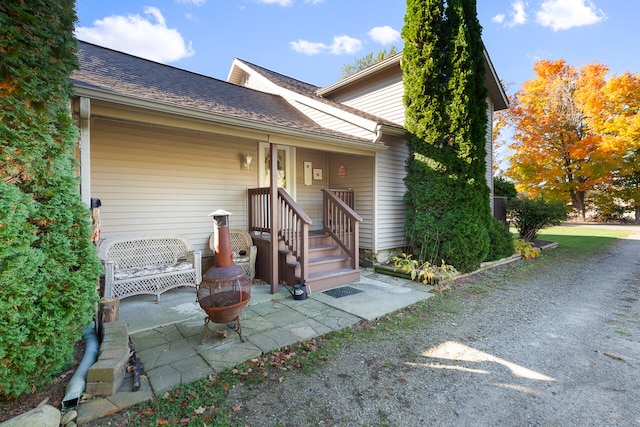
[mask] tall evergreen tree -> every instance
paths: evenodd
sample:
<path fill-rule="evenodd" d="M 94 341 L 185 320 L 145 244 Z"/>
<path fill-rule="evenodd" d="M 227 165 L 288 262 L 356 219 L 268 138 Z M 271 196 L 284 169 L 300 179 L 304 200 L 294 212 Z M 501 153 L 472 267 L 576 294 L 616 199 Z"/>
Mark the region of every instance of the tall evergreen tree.
<path fill-rule="evenodd" d="M 78 136 L 69 108 L 71 93 L 70 74 L 78 65 L 75 55 L 76 43 L 73 33 L 76 17 L 74 0 L 36 1 L 27 2 L 9 1 L 0 6 L 0 134 L 0 395 L 15 396 L 41 386 L 71 363 L 75 342 L 82 337 L 83 326 L 91 322 L 97 297 L 96 282 L 101 268 L 90 240 L 89 210 L 82 202 L 78 193 L 74 157 Z"/>
<path fill-rule="evenodd" d="M 485 178 L 485 153 L 487 118 L 485 75 L 481 27 L 477 19 L 475 0 L 407 0 L 405 23 L 402 33 L 405 45 L 402 64 L 405 92 L 406 122 L 411 155 L 407 162 L 407 167 L 405 204 L 407 208 L 405 230 L 415 253 L 422 259 L 438 264 L 443 260 L 462 271 L 470 271 L 478 267 L 488 254 L 490 242 L 488 229 L 494 226 L 490 213 L 489 197 L 490 191 Z"/>

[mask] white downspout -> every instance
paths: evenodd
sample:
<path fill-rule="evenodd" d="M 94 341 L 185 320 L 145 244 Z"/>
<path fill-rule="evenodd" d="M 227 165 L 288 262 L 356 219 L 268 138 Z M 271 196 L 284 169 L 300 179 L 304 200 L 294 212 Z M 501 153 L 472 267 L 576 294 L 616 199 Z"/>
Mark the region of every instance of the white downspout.
<path fill-rule="evenodd" d="M 90 140 L 90 121 L 91 117 L 90 110 L 90 98 L 84 97 L 79 97 L 80 139 L 80 188 L 81 198 L 88 208 L 91 206 L 91 187 Z"/>

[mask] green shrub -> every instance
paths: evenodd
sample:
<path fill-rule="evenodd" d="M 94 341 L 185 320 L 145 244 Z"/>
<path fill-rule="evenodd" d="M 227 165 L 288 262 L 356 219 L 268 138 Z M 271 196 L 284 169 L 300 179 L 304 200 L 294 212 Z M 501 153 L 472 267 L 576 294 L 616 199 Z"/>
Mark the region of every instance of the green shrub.
<path fill-rule="evenodd" d="M 437 286 L 440 281 L 450 278 L 457 274 L 457 270 L 453 266 L 445 264 L 444 260 L 440 265 L 434 265 L 427 261 L 424 262 L 414 259 L 412 254 L 401 253 L 401 255 L 392 257 L 395 268 L 410 274 L 411 279 L 417 281 L 421 282 L 426 285 L 430 285 Z"/>
<path fill-rule="evenodd" d="M 517 239 L 515 242 L 515 249 L 516 253 L 520 255 L 525 259 L 530 259 L 539 257 L 541 253 L 540 249 L 534 246 L 532 242 L 525 241 L 524 239 Z"/>
<path fill-rule="evenodd" d="M 428 2 L 412 0 L 407 2 L 404 26 L 402 32 L 404 43 L 402 63 L 404 90 L 405 122 L 411 155 L 407 162 L 405 204 L 407 212 L 405 219 L 405 231 L 413 252 L 421 259 L 438 265 L 442 260 L 465 273 L 479 267 L 489 251 L 488 225 L 490 220 L 489 189 L 485 176 L 487 120 L 484 50 L 474 2 L 457 0 Z"/>
<path fill-rule="evenodd" d="M 488 231 L 490 240 L 489 251 L 486 257 L 485 261 L 494 261 L 508 257 L 514 254 L 514 243 L 511 234 L 505 226 L 500 221 L 493 219 L 489 224 Z"/>
<path fill-rule="evenodd" d="M 521 238 L 528 242 L 532 241 L 536 238 L 539 231 L 545 227 L 559 225 L 567 218 L 566 205 L 561 201 L 547 201 L 540 197 L 535 198 L 521 197 L 523 196 L 508 200 L 507 205 L 507 211 L 508 215 L 518 231 Z"/>
<path fill-rule="evenodd" d="M 72 360 L 74 345 L 82 337 L 83 327 L 92 321 L 97 299 L 96 282 L 101 268 L 91 241 L 90 214 L 78 195 L 74 157 L 78 136 L 68 106 L 71 95 L 70 74 L 77 66 L 73 30 L 76 19 L 73 0 L 62 0 L 54 2 L 10 2 L 0 8 L 0 49 L 3 53 L 0 67 L 0 395 L 10 397 L 31 392 L 67 368 Z"/>
<path fill-rule="evenodd" d="M 517 191 L 515 187 L 514 183 L 505 178 L 500 176 L 493 177 L 494 192 L 494 196 L 507 197 L 508 199 L 517 197 Z"/>

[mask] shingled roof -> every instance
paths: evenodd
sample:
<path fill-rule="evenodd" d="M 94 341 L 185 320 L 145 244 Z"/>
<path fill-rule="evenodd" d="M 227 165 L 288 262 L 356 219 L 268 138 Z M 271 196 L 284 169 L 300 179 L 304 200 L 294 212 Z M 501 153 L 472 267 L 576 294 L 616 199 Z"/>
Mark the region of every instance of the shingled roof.
<path fill-rule="evenodd" d="M 241 59 L 237 59 L 263 76 L 272 82 L 281 87 L 314 99 L 326 104 L 337 108 L 341 110 L 380 124 L 395 128 L 402 129 L 400 125 L 391 121 L 332 100 L 321 95 L 319 93 L 323 88 L 310 84 L 265 68 Z"/>
<path fill-rule="evenodd" d="M 236 119 L 244 119 L 251 122 L 288 128 L 298 131 L 357 141 L 364 140 L 320 126 L 291 105 L 283 97 L 250 89 L 221 80 L 155 62 L 85 42 L 79 41 L 77 54 L 80 64 L 80 69 L 72 74 L 71 81 L 76 88 L 82 88 L 127 98 L 132 98 L 224 116 Z"/>

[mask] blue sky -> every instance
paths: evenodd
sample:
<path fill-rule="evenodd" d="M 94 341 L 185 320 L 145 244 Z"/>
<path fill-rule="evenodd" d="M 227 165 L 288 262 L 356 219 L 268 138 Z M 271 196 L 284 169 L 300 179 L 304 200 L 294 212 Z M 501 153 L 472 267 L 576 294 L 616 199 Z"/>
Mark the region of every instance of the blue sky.
<path fill-rule="evenodd" d="M 236 57 L 315 85 L 324 86 L 338 81 L 342 67 L 369 53 L 387 49 L 393 44 L 400 50 L 402 46 L 400 32 L 404 23 L 405 0 L 370 1 L 364 0 L 77 0 L 78 23 L 76 31 L 79 39 L 126 52 L 220 79 L 226 79 L 232 60 Z M 637 32 L 640 0 L 478 0 L 478 16 L 483 29 L 483 39 L 500 78 L 515 90 L 522 82 L 534 77 L 533 64 L 540 59 L 564 59 L 571 65 L 580 66 L 597 61 L 609 66 L 611 73 L 640 72 L 640 56 Z"/>

